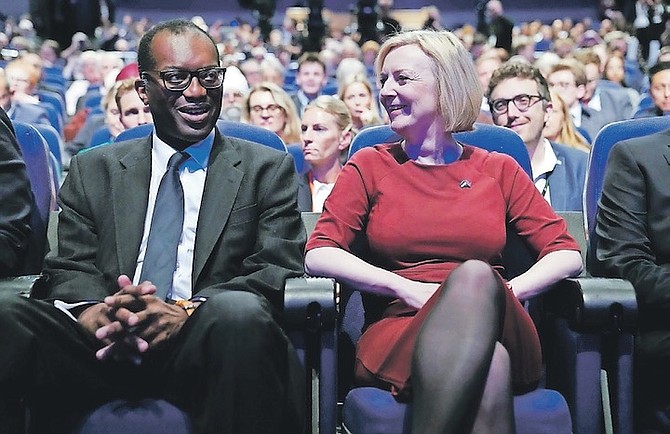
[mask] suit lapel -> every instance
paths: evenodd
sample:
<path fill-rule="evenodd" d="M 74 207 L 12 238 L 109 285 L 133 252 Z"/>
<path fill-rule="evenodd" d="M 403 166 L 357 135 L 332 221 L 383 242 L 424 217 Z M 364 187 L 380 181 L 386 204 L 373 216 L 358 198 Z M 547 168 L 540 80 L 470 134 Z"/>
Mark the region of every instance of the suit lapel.
<path fill-rule="evenodd" d="M 117 244 L 117 252 L 120 273 L 133 277 L 135 271 L 138 253 L 143 234 L 148 200 L 151 171 L 151 136 L 137 141 L 137 145 L 128 149 L 132 150 L 120 158 L 118 173 L 111 182 L 112 196 L 111 200 L 113 209 Z"/>
<path fill-rule="evenodd" d="M 210 158 L 198 220 L 195 244 L 192 285 L 195 294 L 197 280 L 222 233 L 230 215 L 243 178 L 244 173 L 237 168 L 241 160 L 237 147 L 230 139 L 222 137 L 217 130 Z"/>

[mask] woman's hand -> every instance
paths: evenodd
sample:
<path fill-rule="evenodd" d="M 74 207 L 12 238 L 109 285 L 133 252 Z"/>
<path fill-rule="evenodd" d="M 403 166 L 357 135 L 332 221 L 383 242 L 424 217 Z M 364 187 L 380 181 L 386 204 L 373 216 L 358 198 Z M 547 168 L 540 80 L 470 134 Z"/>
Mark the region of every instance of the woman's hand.
<path fill-rule="evenodd" d="M 420 309 L 432 296 L 436 292 L 440 285 L 436 283 L 431 283 L 419 282 L 406 279 L 406 283 L 403 288 L 397 291 L 399 299 L 409 306 L 418 309 Z"/>

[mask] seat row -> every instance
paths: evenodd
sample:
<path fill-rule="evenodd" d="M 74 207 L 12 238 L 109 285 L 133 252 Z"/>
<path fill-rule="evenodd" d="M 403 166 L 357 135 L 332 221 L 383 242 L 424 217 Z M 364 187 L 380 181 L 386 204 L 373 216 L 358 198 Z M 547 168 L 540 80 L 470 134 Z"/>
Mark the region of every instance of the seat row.
<path fill-rule="evenodd" d="M 632 433 L 632 338 L 637 315 L 634 291 L 630 283 L 616 279 L 598 279 L 582 276 L 566 280 L 529 306 L 542 337 L 547 373 L 545 386 L 515 399 L 515 412 L 518 433 L 600 433 L 605 426 L 613 426 L 618 433 Z M 339 423 L 338 398 L 342 406 L 342 426 L 350 433 L 407 433 L 412 407 L 396 402 L 388 392 L 372 388 L 348 388 L 345 355 L 350 351 L 361 331 L 363 310 L 356 290 L 338 287 L 331 279 L 302 278 L 286 283 L 285 325 L 305 365 L 310 386 L 308 403 L 311 432 L 334 433 Z M 589 164 L 584 213 L 564 213 L 572 234 L 587 248 L 588 240 L 593 241 L 594 215 L 601 187 L 607 152 L 616 141 L 647 134 L 667 128 L 663 118 L 645 118 L 614 123 L 604 128 L 595 139 Z M 32 182 L 41 226 L 34 236 L 41 239 L 41 249 L 36 249 L 37 262 L 43 257 L 49 211 L 55 210 L 56 186 L 50 172 L 48 144 L 35 128 L 19 124 L 16 129 Z M 530 163 L 521 139 L 511 130 L 479 123 L 473 132 L 460 133 L 459 141 L 512 155 L 529 174 Z M 115 418 L 131 417 L 150 433 L 151 417 L 163 418 L 141 406 L 124 402 L 110 404 L 91 416 L 89 426 L 108 423 Z M 260 128 L 240 123 L 221 122 L 219 126 L 223 134 L 269 144 L 283 151 L 287 150 L 280 138 Z M 352 144 L 350 154 L 361 147 L 393 140 L 394 134 L 387 125 L 364 129 Z M 510 241 L 505 252 L 505 261 L 514 273 L 522 272 L 529 263 L 522 246 Z M 24 278 L 10 283 L 14 289 L 33 284 L 39 291 L 40 278 Z M 313 229 L 318 213 L 303 213 L 303 221 L 308 232 Z M 140 137 L 151 133 L 150 125 L 133 132 Z M 167 414 L 180 415 L 180 410 L 171 407 Z"/>

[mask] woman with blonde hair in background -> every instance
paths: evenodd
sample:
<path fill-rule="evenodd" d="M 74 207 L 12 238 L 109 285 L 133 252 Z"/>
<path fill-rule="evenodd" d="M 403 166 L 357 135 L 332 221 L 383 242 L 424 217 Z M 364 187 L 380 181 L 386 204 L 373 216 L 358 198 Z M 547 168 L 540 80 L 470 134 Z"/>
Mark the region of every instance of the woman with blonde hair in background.
<path fill-rule="evenodd" d="M 326 199 L 332 190 L 336 180 L 342 169 L 342 161 L 341 156 L 348 148 L 354 136 L 351 116 L 345 104 L 335 96 L 323 95 L 318 97 L 306 106 L 301 123 L 301 141 L 304 160 L 310 166 L 310 170 L 299 179 L 298 206 L 301 211 L 308 211 L 321 212 Z"/>
<path fill-rule="evenodd" d="M 574 148 L 581 150 L 588 153 L 590 150 L 590 144 L 576 128 L 569 113 L 566 105 L 558 93 L 550 91 L 553 109 L 550 113 L 544 128 L 543 133 L 544 137 L 553 142 L 559 143 Z"/>
<path fill-rule="evenodd" d="M 292 144 L 300 142 L 300 122 L 296 107 L 291 98 L 285 91 L 274 83 L 267 82 L 263 82 L 252 87 L 248 94 L 244 104 L 242 116 L 243 122 L 259 126 L 274 132 L 281 137 L 285 144 Z"/>
<path fill-rule="evenodd" d="M 338 93 L 338 97 L 343 101 L 352 117 L 353 126 L 358 130 L 366 126 L 382 124 L 383 122 L 376 103 L 372 86 L 366 75 L 362 74 L 356 74 L 346 78 L 340 86 Z"/>

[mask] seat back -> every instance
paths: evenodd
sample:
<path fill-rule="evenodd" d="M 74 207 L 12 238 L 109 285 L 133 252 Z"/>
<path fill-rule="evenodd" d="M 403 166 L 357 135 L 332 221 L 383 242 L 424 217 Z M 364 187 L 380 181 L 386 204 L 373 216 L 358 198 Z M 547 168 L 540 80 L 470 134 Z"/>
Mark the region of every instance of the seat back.
<path fill-rule="evenodd" d="M 87 147 L 89 148 L 104 144 L 110 142 L 112 139 L 110 131 L 107 126 L 102 126 L 92 134 L 91 138 Z"/>
<path fill-rule="evenodd" d="M 281 138 L 276 133 L 258 126 L 234 121 L 219 120 L 217 122 L 217 126 L 222 135 L 248 140 L 259 143 L 272 148 L 285 152 L 287 152 L 286 146 Z"/>
<path fill-rule="evenodd" d="M 46 250 L 46 231 L 49 218 L 49 212 L 56 209 L 56 193 L 51 166 L 49 149 L 45 140 L 35 127 L 21 122 L 14 122 L 16 137 L 22 152 L 31 186 L 34 201 L 31 222 L 32 232 L 24 274 L 35 274 L 41 271 L 43 260 Z"/>
<path fill-rule="evenodd" d="M 590 240 L 590 245 L 593 246 L 596 212 L 602 190 L 605 170 L 609 153 L 613 146 L 620 141 L 652 134 L 670 128 L 670 117 L 662 116 L 656 117 L 633 119 L 620 121 L 609 124 L 602 128 L 595 138 L 591 150 L 588 163 L 584 196 L 584 204 L 583 208 L 587 227 L 587 235 Z"/>
<path fill-rule="evenodd" d="M 152 134 L 153 130 L 153 124 L 143 124 L 127 129 L 123 131 L 116 137 L 115 142 L 117 142 L 134 139 L 143 138 L 148 136 Z"/>
<path fill-rule="evenodd" d="M 219 120 L 217 126 L 222 135 L 233 137 L 255 142 L 284 152 L 288 152 L 283 141 L 276 133 L 257 126 L 238 122 Z M 120 133 L 115 140 L 116 142 L 145 137 L 153 133 L 153 124 L 144 124 L 126 130 Z"/>
<path fill-rule="evenodd" d="M 47 142 L 50 152 L 54 156 L 58 166 L 58 169 L 61 170 L 62 166 L 62 154 L 61 152 L 64 147 L 63 141 L 61 137 L 56 130 L 56 129 L 49 125 L 41 124 L 32 125 L 37 129 Z"/>
<path fill-rule="evenodd" d="M 490 151 L 494 151 L 507 154 L 513 157 L 530 176 L 532 172 L 528 153 L 520 136 L 510 129 L 490 124 L 476 123 L 473 130 L 454 134 L 455 140 Z M 403 138 L 393 131 L 389 125 L 378 125 L 364 128 L 356 134 L 349 148 L 348 160 L 356 152 L 362 148 L 385 143 L 395 143 Z"/>

